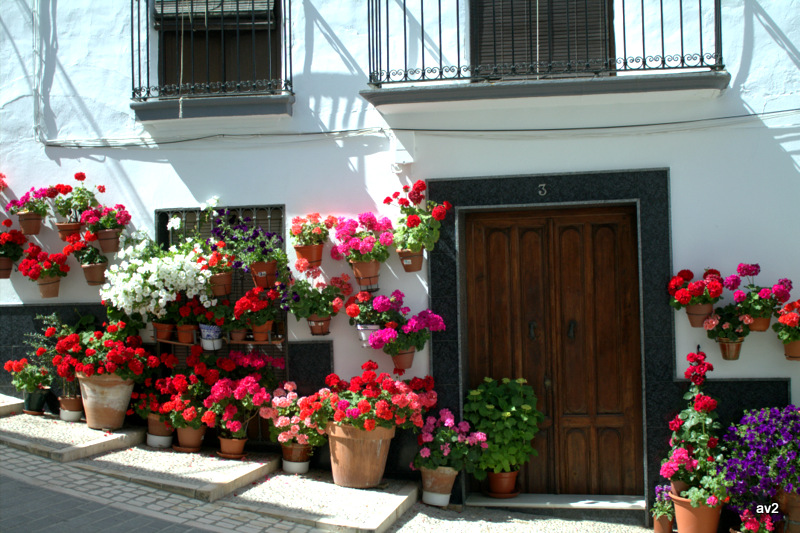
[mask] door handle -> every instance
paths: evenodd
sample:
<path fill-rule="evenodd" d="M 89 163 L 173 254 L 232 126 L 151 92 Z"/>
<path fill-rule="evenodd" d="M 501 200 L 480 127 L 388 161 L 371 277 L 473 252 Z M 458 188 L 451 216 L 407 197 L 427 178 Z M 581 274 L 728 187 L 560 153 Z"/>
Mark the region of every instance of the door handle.
<path fill-rule="evenodd" d="M 536 333 L 537 323 L 535 320 L 529 322 L 529 338 L 533 340 L 537 339 L 536 338 Z"/>
<path fill-rule="evenodd" d="M 575 320 L 572 320 L 569 322 L 567 334 L 568 338 L 573 339 L 575 338 L 575 329 L 577 324 Z"/>

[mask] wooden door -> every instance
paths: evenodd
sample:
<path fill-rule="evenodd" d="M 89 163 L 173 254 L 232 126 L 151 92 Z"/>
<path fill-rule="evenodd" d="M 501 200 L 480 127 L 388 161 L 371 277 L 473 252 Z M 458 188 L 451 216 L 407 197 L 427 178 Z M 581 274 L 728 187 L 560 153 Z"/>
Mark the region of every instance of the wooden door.
<path fill-rule="evenodd" d="M 576 494 L 643 494 L 641 364 L 639 334 L 639 292 L 635 208 L 626 206 L 617 207 L 490 212 L 469 214 L 466 220 L 466 264 L 470 387 L 476 386 L 484 377 L 526 377 L 538 396 L 537 407 L 546 417 L 533 443 L 538 453 L 525 467 L 520 478 L 524 492 Z"/>

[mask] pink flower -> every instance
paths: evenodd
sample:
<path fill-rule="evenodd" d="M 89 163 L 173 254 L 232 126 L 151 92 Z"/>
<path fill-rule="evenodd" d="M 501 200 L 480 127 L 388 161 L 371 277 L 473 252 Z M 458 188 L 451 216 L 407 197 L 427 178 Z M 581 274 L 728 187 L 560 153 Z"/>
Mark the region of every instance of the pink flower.
<path fill-rule="evenodd" d="M 747 325 L 752 324 L 754 320 L 750 315 L 746 314 L 739 317 L 740 321 Z"/>
<path fill-rule="evenodd" d="M 736 290 L 734 293 L 734 300 L 736 303 L 740 303 L 746 299 L 746 294 L 741 290 Z"/>
<path fill-rule="evenodd" d="M 716 496 L 712 495 L 707 498 L 706 503 L 709 507 L 713 507 L 717 505 L 718 503 L 718 499 Z"/>
<path fill-rule="evenodd" d="M 431 453 L 430 449 L 426 447 L 423 447 L 420 451 L 420 456 L 424 457 L 422 458 L 426 458 L 430 457 Z"/>
<path fill-rule="evenodd" d="M 727 289 L 732 290 L 736 290 L 740 286 L 741 280 L 740 276 L 735 275 L 731 275 L 726 278 L 725 279 L 723 284 Z"/>
<path fill-rule="evenodd" d="M 762 288 L 759 292 L 759 298 L 764 299 L 768 299 L 772 296 L 772 292 L 771 289 L 767 288 Z"/>
<path fill-rule="evenodd" d="M 393 234 L 390 232 L 385 232 L 380 235 L 380 243 L 384 246 L 391 246 L 393 242 Z"/>

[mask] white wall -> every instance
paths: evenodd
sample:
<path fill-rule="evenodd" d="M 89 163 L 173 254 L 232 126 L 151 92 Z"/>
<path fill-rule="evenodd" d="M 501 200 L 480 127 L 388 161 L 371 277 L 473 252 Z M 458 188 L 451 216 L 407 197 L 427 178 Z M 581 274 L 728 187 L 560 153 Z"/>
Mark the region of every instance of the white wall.
<path fill-rule="evenodd" d="M 381 204 L 384 197 L 411 180 L 443 178 L 666 167 L 670 169 L 673 269 L 715 267 L 730 274 L 739 262 L 760 262 L 762 285 L 786 276 L 796 281 L 792 299 L 800 297 L 800 251 L 795 211 L 800 199 L 800 120 L 797 113 L 666 126 L 577 131 L 479 134 L 423 133 L 401 136 L 415 160 L 399 177 L 391 171 L 390 139 L 384 131 L 330 136 L 262 136 L 232 137 L 123 148 L 66 148 L 44 145 L 40 139 L 120 142 L 141 137 L 175 140 L 215 133 L 292 133 L 387 127 L 387 121 L 357 94 L 367 85 L 366 8 L 361 1 L 348 10 L 335 0 L 307 0 L 293 4 L 295 102 L 292 117 L 185 120 L 144 128 L 130 111 L 130 28 L 128 2 L 18 0 L 4 2 L 0 20 L 0 172 L 6 173 L 11 188 L 0 198 L 4 203 L 32 187 L 70 180 L 75 171 L 85 171 L 91 184 L 106 183 L 106 201 L 125 203 L 131 210 L 137 226 L 151 229 L 154 208 L 195 206 L 217 193 L 225 204 L 285 203 L 287 218 L 314 210 L 325 214 L 352 215 L 373 209 L 392 217 L 396 214 Z M 731 87 L 719 95 L 689 93 L 527 99 L 386 107 L 392 127 L 431 128 L 576 128 L 685 121 L 800 108 L 800 8 L 794 0 L 724 2 L 723 25 L 725 65 L 732 76 Z M 800 364 L 786 362 L 774 333 L 755 333 L 746 339 L 740 361 L 722 362 L 716 347 L 681 315 L 676 316 L 677 356 L 681 375 L 686 353 L 702 343 L 716 367 L 716 377 L 791 376 L 793 402 L 800 402 Z M 348 377 L 356 373 L 366 356 L 344 314 L 333 320 L 335 370 Z M 414 312 L 427 305 L 427 276 L 405 274 L 394 255 L 382 269 L 381 287 L 406 291 Z M 0 282 L 0 304 L 41 303 L 36 286 L 17 273 Z M 65 279 L 57 303 L 99 301 L 76 270 Z M 289 317 L 290 339 L 310 339 L 307 326 Z M 428 370 L 426 348 L 408 374 L 424 375 Z M 345 265 L 325 257 L 324 270 L 331 276 L 345 271 Z M 46 249 L 62 246 L 53 232 L 39 236 Z M 35 39 L 32 9 L 40 9 L 39 39 Z M 391 367 L 386 355 L 370 352 L 387 372 Z M 37 101 L 41 138 L 37 139 Z"/>

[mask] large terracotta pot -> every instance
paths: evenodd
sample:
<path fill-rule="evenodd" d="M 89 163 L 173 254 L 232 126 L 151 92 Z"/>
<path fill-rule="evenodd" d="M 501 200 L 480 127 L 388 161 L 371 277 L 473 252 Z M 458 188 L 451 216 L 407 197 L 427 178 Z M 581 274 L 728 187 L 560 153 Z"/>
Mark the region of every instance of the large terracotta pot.
<path fill-rule="evenodd" d="M 703 327 L 703 322 L 713 311 L 713 304 L 705 304 L 689 305 L 685 307 L 687 317 L 692 327 Z"/>
<path fill-rule="evenodd" d="M 68 236 L 75 234 L 80 233 L 81 229 L 81 223 L 55 223 L 56 228 L 58 232 L 59 238 L 63 241 L 67 241 Z"/>
<path fill-rule="evenodd" d="M 443 506 L 448 505 L 453 486 L 458 473 L 455 469 L 449 467 L 441 466 L 435 469 L 421 467 L 422 483 L 422 501 L 428 505 Z"/>
<path fill-rule="evenodd" d="M 516 489 L 516 482 L 518 474 L 518 471 L 505 472 L 496 473 L 492 471 L 488 471 L 489 496 L 495 497 L 506 498 L 519 492 Z"/>
<path fill-rule="evenodd" d="M 690 488 L 689 484 L 683 481 L 677 480 L 670 480 L 671 492 L 679 495 Z"/>
<path fill-rule="evenodd" d="M 310 268 L 318 267 L 321 265 L 323 249 L 323 243 L 318 245 L 314 245 L 294 246 L 295 251 L 298 259 L 305 259 L 308 263 Z"/>
<path fill-rule="evenodd" d="M 178 342 L 188 344 L 194 343 L 194 331 L 200 329 L 195 325 L 176 325 L 177 337 Z"/>
<path fill-rule="evenodd" d="M 362 291 L 375 292 L 379 290 L 379 286 L 378 285 L 381 263 L 375 260 L 367 262 L 350 262 L 354 275 L 356 281 Z"/>
<path fill-rule="evenodd" d="M 51 388 L 47 387 L 48 388 L 38 389 L 32 392 L 24 391 L 23 394 L 23 412 L 26 414 L 38 416 L 43 415 L 47 395 Z"/>
<path fill-rule="evenodd" d="M 41 298 L 53 298 L 59 296 L 60 282 L 61 278 L 58 276 L 40 276 L 37 281 Z"/>
<path fill-rule="evenodd" d="M 779 510 L 785 515 L 784 524 L 784 533 L 800 533 L 800 496 L 797 492 L 787 493 L 781 489 L 776 493 L 775 498 L 779 506 Z"/>
<path fill-rule="evenodd" d="M 91 286 L 97 286 L 105 283 L 105 273 L 108 267 L 108 263 L 95 263 L 97 264 L 81 265 L 87 284 Z"/>
<path fill-rule="evenodd" d="M 692 507 L 690 500 L 681 497 L 671 492 L 670 497 L 674 503 L 675 515 L 675 519 L 679 533 L 716 533 L 718 527 L 721 511 L 721 506 L 711 507 L 702 504 L 697 507 Z"/>
<path fill-rule="evenodd" d="M 19 223 L 21 231 L 24 235 L 37 235 L 41 232 L 42 216 L 34 213 L 26 212 L 20 212 L 18 215 Z"/>
<path fill-rule="evenodd" d="M 744 338 L 740 337 L 736 341 L 722 338 L 716 338 L 721 352 L 722 358 L 725 360 L 738 360 Z"/>
<path fill-rule="evenodd" d="M 423 261 L 423 251 L 416 252 L 406 249 L 397 249 L 398 256 L 400 257 L 401 263 L 405 271 L 410 273 L 419 271 L 422 269 Z"/>
<path fill-rule="evenodd" d="M 224 296 L 230 294 L 232 290 L 232 271 L 222 272 L 224 273 L 213 274 L 209 279 L 213 295 L 218 296 Z"/>
<path fill-rule="evenodd" d="M 0 279 L 9 279 L 12 269 L 13 265 L 13 261 L 8 257 L 0 257 Z"/>
<path fill-rule="evenodd" d="M 414 346 L 409 350 L 404 351 L 392 356 L 392 360 L 394 364 L 395 368 L 405 370 L 410 369 L 413 364 L 415 352 Z"/>
<path fill-rule="evenodd" d="M 85 413 L 88 427 L 95 429 L 104 429 L 109 430 L 118 429 L 123 426 L 125 417 L 135 382 L 131 379 L 124 380 L 115 374 L 107 374 L 87 376 L 79 372 L 77 376 L 79 380 Z"/>
<path fill-rule="evenodd" d="M 119 245 L 121 229 L 105 229 L 97 231 L 98 242 L 103 253 L 113 253 L 119 251 Z"/>
<path fill-rule="evenodd" d="M 153 326 L 157 340 L 170 340 L 173 332 L 175 328 L 175 324 L 170 324 L 153 322 Z"/>
<path fill-rule="evenodd" d="M 331 318 L 330 316 L 324 317 L 314 314 L 306 318 L 312 335 L 328 335 L 330 332 L 330 324 Z"/>
<path fill-rule="evenodd" d="M 249 267 L 253 281 L 255 286 L 262 287 L 271 287 L 275 282 L 277 278 L 277 261 L 271 261 L 269 262 L 258 262 L 250 264 Z"/>
<path fill-rule="evenodd" d="M 795 341 L 784 344 L 784 350 L 785 356 L 787 360 L 796 361 L 800 361 L 800 341 Z"/>
<path fill-rule="evenodd" d="M 176 431 L 179 447 L 178 451 L 191 452 L 196 452 L 200 450 L 206 430 L 206 425 L 202 425 L 197 429 L 189 427 L 177 428 Z"/>
<path fill-rule="evenodd" d="M 331 422 L 325 427 L 329 437 L 331 465 L 334 483 L 339 486 L 354 488 L 367 488 L 377 486 L 383 477 L 391 441 L 395 434 L 395 428 L 376 427 L 373 431 L 368 431 L 349 426 L 339 426 Z"/>
<path fill-rule="evenodd" d="M 673 529 L 673 520 L 671 520 L 665 516 L 662 516 L 654 520 L 654 533 L 672 533 Z"/>
<path fill-rule="evenodd" d="M 273 321 L 270 320 L 260 325 L 252 325 L 250 326 L 253 336 L 253 341 L 268 341 L 270 333 L 272 329 Z"/>

